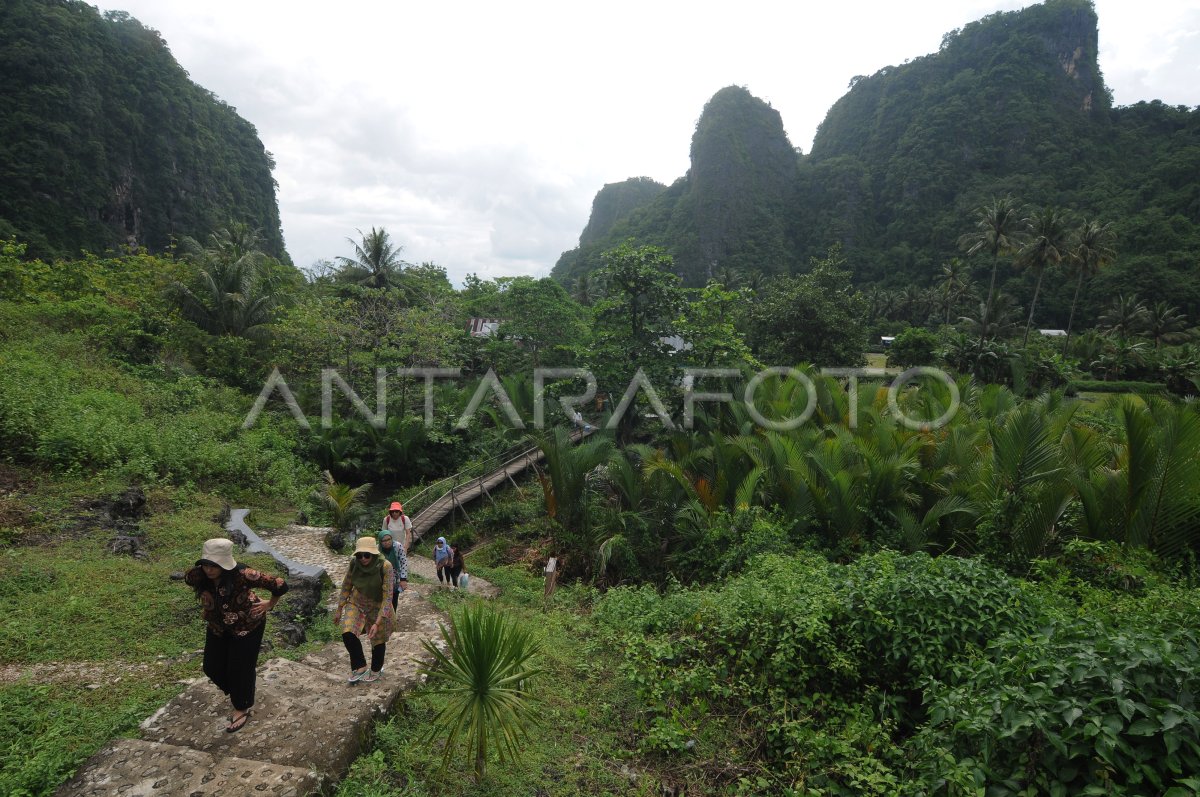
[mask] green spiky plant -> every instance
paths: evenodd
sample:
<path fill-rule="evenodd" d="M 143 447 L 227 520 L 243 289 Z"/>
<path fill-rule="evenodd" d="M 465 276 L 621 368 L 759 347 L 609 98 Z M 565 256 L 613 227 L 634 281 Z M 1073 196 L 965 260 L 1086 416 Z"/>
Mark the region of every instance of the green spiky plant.
<path fill-rule="evenodd" d="M 364 515 L 366 510 L 363 504 L 364 498 L 372 485 L 368 482 L 354 488 L 338 482 L 327 469 L 324 473 L 325 484 L 313 493 L 313 498 L 331 514 L 331 524 L 335 532 L 329 542 L 336 551 L 344 547 L 346 537 L 353 533 L 355 525 Z"/>
<path fill-rule="evenodd" d="M 528 629 L 484 603 L 477 603 L 454 610 L 451 615 L 451 628 L 440 627 L 444 651 L 428 639 L 422 644 L 433 660 L 418 671 L 428 677 L 428 692 L 446 697 L 446 703 L 437 713 L 426 736 L 426 741 L 444 740 L 443 769 L 448 769 L 450 760 L 461 741 L 474 756 L 474 772 L 477 783 L 484 777 L 488 755 L 494 747 L 502 763 L 518 756 L 529 726 L 536 723 L 535 701 L 529 690 L 531 680 L 542 671 L 534 664 L 541 648 Z"/>

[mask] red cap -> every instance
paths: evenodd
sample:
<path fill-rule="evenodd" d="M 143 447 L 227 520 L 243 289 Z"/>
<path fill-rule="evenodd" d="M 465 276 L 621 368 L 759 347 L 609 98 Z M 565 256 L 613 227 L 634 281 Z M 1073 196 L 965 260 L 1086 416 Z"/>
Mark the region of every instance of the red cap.
<path fill-rule="evenodd" d="M 402 503 L 395 501 L 391 503 L 388 509 L 389 512 L 394 510 L 403 511 Z"/>

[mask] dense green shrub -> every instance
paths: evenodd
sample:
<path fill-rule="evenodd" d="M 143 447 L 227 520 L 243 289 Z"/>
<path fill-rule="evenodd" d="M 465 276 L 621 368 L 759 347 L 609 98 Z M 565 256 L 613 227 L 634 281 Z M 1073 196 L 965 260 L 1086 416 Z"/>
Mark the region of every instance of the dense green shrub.
<path fill-rule="evenodd" d="M 732 784 L 739 793 L 911 794 L 1077 794 L 1089 787 L 1110 789 L 1093 793 L 1141 794 L 1190 785 L 1189 774 L 1200 770 L 1197 717 L 1192 696 L 1200 685 L 1200 651 L 1193 629 L 1200 624 L 1200 595 L 1161 583 L 1139 595 L 1087 587 L 1072 600 L 1046 586 L 1023 583 L 978 560 L 881 552 L 844 566 L 813 555 L 760 557 L 719 586 L 670 590 L 661 595 L 649 587 L 610 590 L 595 605 L 593 617 L 627 655 L 624 674 L 637 689 L 647 711 L 641 744 L 647 752 L 682 756 L 689 740 L 720 736 L 731 770 L 762 769 Z M 1107 584 L 1108 569 L 1086 545 L 1072 549 L 1062 568 Z"/>
<path fill-rule="evenodd" d="M 1194 629 L 1182 627 L 1165 632 L 1123 628 L 1117 631 L 1101 620 L 1078 620 L 1056 623 L 1034 634 L 1008 634 L 996 642 L 985 659 L 959 665 L 952 684 L 932 684 L 927 695 L 930 723 L 914 746 L 935 743 L 950 749 L 958 761 L 969 761 L 975 786 L 989 785 L 988 794 L 1000 796 L 1027 794 L 1191 795 L 1200 789 L 1200 719 L 1194 697 L 1200 690 L 1200 651 Z"/>
<path fill-rule="evenodd" d="M 718 577 L 741 571 L 753 558 L 766 554 L 790 554 L 803 547 L 805 540 L 797 531 L 807 524 L 787 519 L 782 511 L 768 511 L 760 506 L 734 511 L 723 511 L 706 518 L 706 524 L 689 540 L 689 544 L 680 548 L 671 558 L 671 569 L 682 581 L 706 583 Z"/>
<path fill-rule="evenodd" d="M 1114 380 L 1109 381 L 1095 380 L 1073 380 L 1068 384 L 1067 391 L 1069 395 L 1075 395 L 1080 392 L 1099 392 L 1153 394 L 1161 394 L 1166 392 L 1166 387 L 1163 383 Z"/>
<path fill-rule="evenodd" d="M 938 336 L 925 328 L 913 327 L 904 330 L 897 335 L 887 350 L 887 363 L 889 367 L 929 366 L 935 362 L 935 353 L 939 344 Z"/>
<path fill-rule="evenodd" d="M 232 491 L 267 491 L 294 501 L 305 493 L 316 474 L 294 454 L 297 444 L 292 420 L 278 421 L 268 412 L 248 431 L 240 428 L 251 401 L 240 394 L 201 378 L 159 372 L 155 378 L 149 370 L 136 376 L 90 358 L 79 337 L 50 335 L 37 342 L 18 342 L 8 346 L 0 358 L 0 447 L 13 459 L 68 473 L 112 471 L 132 480 L 189 483 Z"/>
<path fill-rule="evenodd" d="M 886 552 L 861 559 L 846 569 L 847 579 L 841 588 L 843 598 L 838 619 L 847 638 L 864 651 L 872 665 L 867 680 L 885 690 L 914 688 L 926 678 L 946 679 L 954 662 L 981 651 L 986 645 L 1006 631 L 1032 628 L 1035 618 L 1023 587 L 982 560 L 945 556 L 935 559 L 923 554 L 901 556 Z"/>

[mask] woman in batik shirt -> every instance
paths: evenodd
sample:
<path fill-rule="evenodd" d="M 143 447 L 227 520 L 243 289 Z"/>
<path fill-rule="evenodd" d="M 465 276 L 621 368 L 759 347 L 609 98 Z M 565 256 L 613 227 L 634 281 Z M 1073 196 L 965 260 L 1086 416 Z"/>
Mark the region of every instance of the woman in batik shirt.
<path fill-rule="evenodd" d="M 257 661 L 264 633 L 266 614 L 288 590 L 286 582 L 282 579 L 259 572 L 236 562 L 232 555 L 232 540 L 212 539 L 205 542 L 201 557 L 185 575 L 185 583 L 192 587 L 200 601 L 207 628 L 203 659 L 203 671 L 221 691 L 231 699 L 234 710 L 226 732 L 237 732 L 248 722 L 255 695 Z M 266 602 L 253 592 L 257 587 L 270 593 L 271 599 Z"/>

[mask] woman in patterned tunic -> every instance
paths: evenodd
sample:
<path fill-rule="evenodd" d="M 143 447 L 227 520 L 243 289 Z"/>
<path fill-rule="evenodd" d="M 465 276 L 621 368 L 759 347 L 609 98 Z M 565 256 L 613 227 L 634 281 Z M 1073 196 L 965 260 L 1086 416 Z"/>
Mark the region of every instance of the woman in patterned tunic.
<path fill-rule="evenodd" d="M 227 539 L 210 539 L 204 543 L 201 559 L 184 576 L 185 583 L 192 587 L 201 603 L 203 616 L 207 626 L 202 670 L 222 692 L 230 697 L 234 710 L 226 732 L 237 732 L 248 722 L 255 695 L 257 662 L 265 627 L 265 615 L 289 589 L 284 579 L 261 573 L 236 562 L 232 555 L 232 541 Z M 264 602 L 253 592 L 253 588 L 263 588 L 273 596 Z"/>
<path fill-rule="evenodd" d="M 355 552 L 342 584 L 338 607 L 334 617 L 334 624 L 340 627 L 343 641 L 350 656 L 351 670 L 349 682 L 375 682 L 380 676 L 384 661 L 386 642 L 396 628 L 395 615 L 390 599 L 390 592 L 394 579 L 392 565 L 381 555 L 374 537 L 360 537 Z M 372 643 L 371 662 L 369 671 L 358 635 L 367 635 Z"/>

